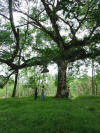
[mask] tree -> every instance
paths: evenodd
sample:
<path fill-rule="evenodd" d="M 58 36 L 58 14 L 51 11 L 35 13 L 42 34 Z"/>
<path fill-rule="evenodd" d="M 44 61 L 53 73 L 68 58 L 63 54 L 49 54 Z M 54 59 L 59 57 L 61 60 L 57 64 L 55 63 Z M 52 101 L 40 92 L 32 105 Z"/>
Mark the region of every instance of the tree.
<path fill-rule="evenodd" d="M 13 8 L 16 4 L 16 7 L 19 3 L 17 1 L 9 0 L 7 1 L 1 1 L 1 3 L 0 7 L 1 11 L 0 15 L 2 19 L 0 30 L 0 40 L 1 44 L 0 45 L 1 49 L 0 54 L 0 61 L 3 65 L 3 63 L 7 64 L 10 68 L 9 69 L 10 71 L 14 70 L 13 71 L 10 75 L 10 76 L 15 73 L 15 80 L 14 87 L 12 95 L 12 97 L 14 97 L 16 93 L 16 89 L 18 76 L 19 70 L 18 66 L 22 66 L 22 69 L 25 66 L 32 66 L 32 64 L 30 62 L 32 59 L 25 60 L 25 59 L 21 54 L 22 49 L 24 53 L 25 49 L 26 50 L 24 45 L 22 44 L 26 44 L 27 47 L 27 43 L 31 43 L 31 40 L 33 39 L 28 38 L 27 35 L 28 34 L 29 36 L 29 32 L 27 33 L 28 29 L 28 24 L 26 25 L 27 27 L 22 32 L 20 28 L 20 34 L 19 32 L 19 28 L 16 28 L 14 19 L 13 14 Z M 35 58 L 33 58 L 35 63 L 33 65 L 41 64 L 41 62 L 37 60 L 40 60 Z M 19 65 L 23 62 L 24 62 L 23 65 Z M 4 4 L 5 2 L 5 6 Z M 26 54 L 25 56 L 27 56 Z M 7 10 L 4 10 L 5 9 Z M 9 76 L 8 77 L 9 79 Z"/>
<path fill-rule="evenodd" d="M 23 11 L 19 10 L 19 12 L 29 17 L 31 21 L 28 21 L 33 25 L 39 29 L 44 32 L 55 42 L 60 53 L 58 59 L 53 58 L 52 60 L 57 63 L 58 67 L 58 81 L 57 96 L 61 96 L 62 94 L 61 95 L 62 90 L 66 88 L 66 71 L 67 65 L 68 63 L 79 59 L 83 59 L 89 57 L 91 58 L 95 52 L 94 56 L 98 55 L 97 45 L 96 44 L 100 42 L 99 37 L 100 33 L 99 32 L 98 33 L 100 24 L 99 25 L 100 20 L 97 16 L 100 10 L 99 7 L 99 1 L 92 0 L 84 1 L 77 1 L 79 0 L 73 1 L 75 2 L 68 0 L 70 1 L 61 0 L 57 1 L 41 0 L 40 6 L 36 9 L 37 8 L 32 7 L 32 11 L 29 15 Z M 87 30 L 87 33 L 84 33 L 84 36 L 80 39 L 78 35 L 85 29 Z M 61 34 L 63 26 L 62 25 L 64 26 L 63 32 L 69 32 L 68 36 L 64 36 Z M 45 26 L 46 22 L 50 23 L 50 26 Z"/>
<path fill-rule="evenodd" d="M 8 63 L 8 60 L 6 61 L 0 59 L 1 62 L 5 63 L 11 67 L 13 69 L 20 69 L 28 66 L 37 65 L 41 65 L 45 64 L 46 65 L 52 61 L 56 63 L 58 67 L 58 78 L 57 93 L 57 97 L 62 97 L 62 91 L 65 90 L 66 86 L 66 70 L 68 63 L 73 62 L 80 59 L 90 58 L 94 58 L 99 55 L 100 55 L 100 49 L 98 48 L 100 41 L 100 31 L 99 33 L 100 25 L 100 17 L 98 16 L 100 11 L 100 5 L 99 0 L 89 0 L 85 1 L 81 0 L 81 1 L 77 0 L 73 1 L 69 0 L 68 1 L 64 0 L 57 0 L 53 1 L 49 0 L 40 0 L 34 1 L 36 0 L 30 0 L 28 4 L 28 7 L 30 2 L 30 9 L 27 13 L 27 8 L 25 11 L 19 6 L 15 7 L 15 9 L 12 8 L 12 0 L 9 0 L 9 8 L 10 20 L 13 33 L 16 40 L 16 48 L 14 51 L 13 57 L 11 58 L 10 59 L 10 63 Z M 43 54 L 37 54 L 37 57 L 33 57 L 24 61 L 25 62 L 20 65 L 13 63 L 13 61 L 18 52 L 19 46 L 19 30 L 16 31 L 14 24 L 13 18 L 12 11 L 15 11 L 20 13 L 24 15 L 25 16 L 23 20 L 24 24 L 22 25 L 26 25 L 28 24 L 32 26 L 30 29 L 33 28 L 37 29 L 43 33 L 50 38 L 49 43 L 49 45 L 47 49 L 41 48 L 38 46 L 34 49 L 38 51 L 38 52 Z M 53 45 L 55 49 L 52 49 L 51 45 Z M 32 42 L 31 46 L 35 46 L 33 44 Z M 18 1 L 21 2 L 20 0 Z M 27 0 L 25 1 L 28 2 Z M 28 19 L 25 18 L 27 17 Z M 21 26 L 20 24 L 19 27 Z M 49 50 L 49 55 L 48 53 Z"/>

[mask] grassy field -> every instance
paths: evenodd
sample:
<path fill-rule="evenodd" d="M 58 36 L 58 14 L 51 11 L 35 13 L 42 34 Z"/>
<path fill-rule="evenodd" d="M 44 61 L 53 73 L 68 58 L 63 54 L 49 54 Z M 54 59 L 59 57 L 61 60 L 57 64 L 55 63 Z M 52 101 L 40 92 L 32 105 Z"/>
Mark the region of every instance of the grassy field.
<path fill-rule="evenodd" d="M 12 99 L 0 99 L 0 133 L 100 133 L 100 97 L 82 97 L 72 100 L 63 99 L 47 98 L 46 97 L 44 101 L 40 101 L 40 99 L 39 98 L 36 102 L 33 98 L 34 97 L 31 97 L 27 98 L 19 98 L 21 99 L 16 98 Z"/>

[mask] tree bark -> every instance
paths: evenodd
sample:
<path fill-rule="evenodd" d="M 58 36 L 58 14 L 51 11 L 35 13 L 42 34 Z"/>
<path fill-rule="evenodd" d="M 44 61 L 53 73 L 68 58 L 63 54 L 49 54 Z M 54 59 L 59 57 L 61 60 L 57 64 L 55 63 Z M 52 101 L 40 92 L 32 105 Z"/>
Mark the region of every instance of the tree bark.
<path fill-rule="evenodd" d="M 66 82 L 66 71 L 67 65 L 66 61 L 60 61 L 58 64 L 58 77 L 57 90 L 56 97 L 64 97 L 65 96 Z"/>
<path fill-rule="evenodd" d="M 18 78 L 18 70 L 15 75 L 15 80 L 14 87 L 12 95 L 12 97 L 15 97 L 16 93 L 16 90 Z"/>

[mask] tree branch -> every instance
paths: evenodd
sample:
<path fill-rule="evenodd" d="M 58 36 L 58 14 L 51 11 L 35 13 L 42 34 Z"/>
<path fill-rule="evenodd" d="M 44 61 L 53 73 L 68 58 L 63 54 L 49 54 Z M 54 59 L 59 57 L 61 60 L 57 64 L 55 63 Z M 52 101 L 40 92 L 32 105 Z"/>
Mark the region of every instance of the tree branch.
<path fill-rule="evenodd" d="M 0 16 L 4 17 L 5 19 L 10 20 L 8 17 L 3 14 L 0 13 Z"/>
<path fill-rule="evenodd" d="M 72 34 L 74 39 L 77 38 L 75 36 L 75 32 L 73 28 L 69 23 L 70 22 L 68 22 L 62 18 L 60 16 L 59 19 L 61 19 L 64 23 L 68 25 Z"/>
<path fill-rule="evenodd" d="M 19 49 L 19 29 L 16 30 L 13 17 L 12 4 L 12 0 L 8 0 L 9 10 L 10 21 L 12 30 L 16 40 L 16 47 L 13 53 L 12 58 L 8 61 L 12 62 L 13 62 L 13 61 L 17 54 Z"/>
<path fill-rule="evenodd" d="M 58 47 L 61 47 L 59 48 L 64 49 L 64 44 L 65 44 L 63 39 L 60 34 L 58 24 L 57 26 L 58 16 L 56 15 L 56 11 L 54 7 L 52 11 L 49 7 L 49 5 L 44 1 L 46 0 L 41 0 L 43 4 L 47 14 L 48 14 L 49 17 L 54 31 L 55 35 L 57 39 L 57 43 Z"/>

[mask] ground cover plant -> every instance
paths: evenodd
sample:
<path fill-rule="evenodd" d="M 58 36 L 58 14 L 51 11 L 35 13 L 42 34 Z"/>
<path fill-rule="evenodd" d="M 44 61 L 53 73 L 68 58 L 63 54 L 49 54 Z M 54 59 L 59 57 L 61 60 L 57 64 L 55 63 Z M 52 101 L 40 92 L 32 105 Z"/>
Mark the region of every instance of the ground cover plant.
<path fill-rule="evenodd" d="M 77 98 L 73 100 L 62 99 L 58 99 L 50 97 L 46 97 L 44 101 L 40 101 L 39 97 L 36 101 L 32 98 L 34 97 L 31 97 L 27 98 L 17 98 L 11 99 L 13 98 L 5 99 L 0 99 L 0 133 L 100 133 L 100 97 L 83 97 Z"/>

